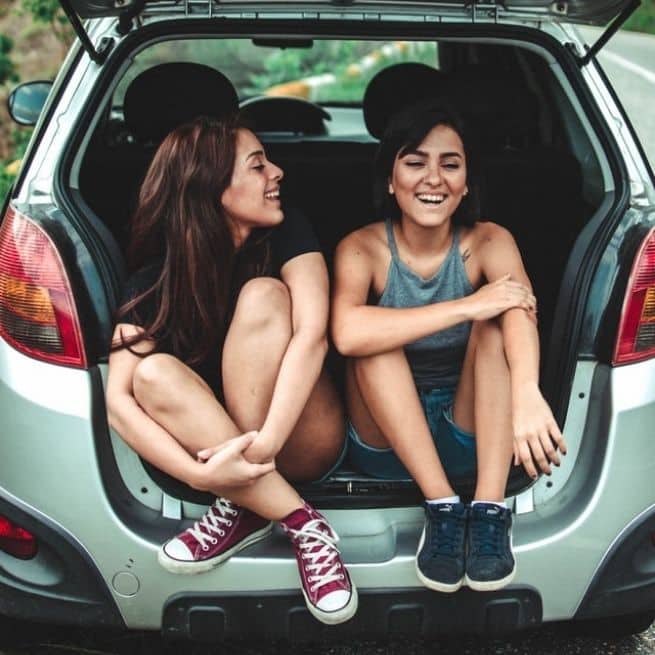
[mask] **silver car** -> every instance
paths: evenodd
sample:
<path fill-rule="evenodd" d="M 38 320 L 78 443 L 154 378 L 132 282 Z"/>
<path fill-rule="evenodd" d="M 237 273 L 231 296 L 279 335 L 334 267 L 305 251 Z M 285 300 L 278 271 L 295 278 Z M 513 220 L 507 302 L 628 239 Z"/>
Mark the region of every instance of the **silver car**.
<path fill-rule="evenodd" d="M 415 0 L 286 0 L 60 0 L 79 36 L 54 82 L 24 83 L 12 93 L 9 110 L 18 122 L 37 125 L 19 175 L 0 216 L 0 615 L 57 623 L 161 630 L 167 636 L 206 640 L 259 635 L 295 639 L 338 636 L 510 631 L 559 620 L 601 621 L 626 634 L 645 629 L 655 617 L 655 197 L 652 172 L 630 124 L 595 56 L 638 3 L 621 0 Z M 341 537 L 340 548 L 361 594 L 358 614 L 344 625 L 327 629 L 308 614 L 298 588 L 296 563 L 278 532 L 208 573 L 190 577 L 169 574 L 156 563 L 159 544 L 201 516 L 210 500 L 202 494 L 184 494 L 147 472 L 138 456 L 107 426 L 104 387 L 113 317 L 125 277 L 126 229 L 138 186 L 160 137 L 190 114 L 221 112 L 226 82 L 236 89 L 243 113 L 251 120 L 270 157 L 285 170 L 285 197 L 310 216 L 329 262 L 336 243 L 348 232 L 375 219 L 371 198 L 372 163 L 381 128 L 398 103 L 425 94 L 444 94 L 460 109 L 474 133 L 482 216 L 507 226 L 517 239 L 540 303 L 541 383 L 570 447 L 561 467 L 535 481 L 513 469 L 507 484 L 518 570 L 513 585 L 497 592 L 444 595 L 423 588 L 415 575 L 414 556 L 422 524 L 421 496 L 412 481 L 367 479 L 346 461 L 330 479 L 300 488 L 302 495 L 324 511 Z M 598 40 L 586 45 L 575 30 L 575 23 L 605 26 Z M 471 495 L 473 480 L 453 480 L 460 494 Z M 333 352 L 328 360 L 338 380 L 343 364 Z"/>

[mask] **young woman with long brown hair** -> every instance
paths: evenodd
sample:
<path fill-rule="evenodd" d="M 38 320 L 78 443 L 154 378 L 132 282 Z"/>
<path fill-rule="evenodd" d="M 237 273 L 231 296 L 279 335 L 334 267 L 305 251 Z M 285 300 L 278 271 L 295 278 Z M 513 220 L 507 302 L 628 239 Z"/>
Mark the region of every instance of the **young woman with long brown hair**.
<path fill-rule="evenodd" d="M 279 195 L 283 171 L 268 160 L 260 141 L 235 118 L 218 121 L 200 118 L 174 130 L 161 144 L 144 179 L 133 221 L 129 255 L 133 270 L 118 317 L 110 356 L 107 401 L 110 424 L 147 463 L 191 487 L 213 493 L 218 498 L 199 522 L 162 546 L 158 560 L 169 572 L 192 573 L 208 570 L 270 532 L 272 521 L 279 521 L 295 548 L 302 588 L 309 610 L 322 622 L 338 623 L 349 619 L 357 609 L 357 593 L 335 545 L 337 537 L 323 516 L 303 501 L 287 480 L 305 481 L 319 478 L 334 466 L 343 450 L 343 417 L 338 398 L 324 370 L 328 308 L 328 273 L 311 228 L 299 213 L 282 210 Z"/>

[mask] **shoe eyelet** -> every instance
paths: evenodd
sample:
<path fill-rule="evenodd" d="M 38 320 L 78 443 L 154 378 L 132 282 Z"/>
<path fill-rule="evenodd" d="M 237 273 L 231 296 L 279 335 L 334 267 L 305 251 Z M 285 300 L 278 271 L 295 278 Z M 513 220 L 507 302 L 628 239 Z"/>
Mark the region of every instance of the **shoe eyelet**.
<path fill-rule="evenodd" d="M 225 532 L 222 530 L 218 530 L 218 534 L 222 537 L 226 536 L 225 535 Z"/>
<path fill-rule="evenodd" d="M 344 580 L 345 578 L 346 577 L 342 574 L 340 574 L 339 577 L 340 580 Z"/>
<path fill-rule="evenodd" d="M 214 545 L 218 543 L 218 540 L 215 538 L 214 537 L 211 541 L 212 544 Z"/>
<path fill-rule="evenodd" d="M 233 524 L 234 523 L 230 520 L 228 520 L 227 523 L 226 523 L 228 527 L 231 527 Z"/>
<path fill-rule="evenodd" d="M 202 548 L 203 552 L 204 550 L 205 552 L 209 550 L 209 547 L 205 545 L 203 545 Z"/>

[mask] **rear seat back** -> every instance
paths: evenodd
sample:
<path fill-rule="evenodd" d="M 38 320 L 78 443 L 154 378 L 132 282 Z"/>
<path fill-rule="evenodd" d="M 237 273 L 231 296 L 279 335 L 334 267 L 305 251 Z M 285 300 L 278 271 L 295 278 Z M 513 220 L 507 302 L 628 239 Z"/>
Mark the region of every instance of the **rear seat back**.
<path fill-rule="evenodd" d="M 193 63 L 177 62 L 157 65 L 139 74 L 131 83 L 125 93 L 123 109 L 124 122 L 118 135 L 112 131 L 113 124 L 109 122 L 106 129 L 97 131 L 87 151 L 80 173 L 80 188 L 89 206 L 101 216 L 118 242 L 121 250 L 125 251 L 129 234 L 129 219 L 135 207 L 141 182 L 159 144 L 172 129 L 199 115 L 218 117 L 235 111 L 238 107 L 238 97 L 230 81 L 220 72 L 210 67 Z"/>

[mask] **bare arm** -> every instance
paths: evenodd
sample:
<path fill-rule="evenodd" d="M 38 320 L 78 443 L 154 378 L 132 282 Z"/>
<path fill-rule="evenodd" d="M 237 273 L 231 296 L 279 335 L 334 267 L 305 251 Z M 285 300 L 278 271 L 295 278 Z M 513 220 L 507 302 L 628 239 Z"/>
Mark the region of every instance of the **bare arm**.
<path fill-rule="evenodd" d="M 329 283 L 327 269 L 323 256 L 319 253 L 313 252 L 294 257 L 282 267 L 281 276 L 290 291 L 292 310 L 292 336 L 282 360 L 274 388 L 270 406 L 264 423 L 254 444 L 246 453 L 246 457 L 255 461 L 265 461 L 275 456 L 283 446 L 301 415 L 321 372 L 327 350 L 326 332 L 329 308 Z"/>
<path fill-rule="evenodd" d="M 537 476 L 534 460 L 543 472 L 551 473 L 550 463 L 559 464 L 559 457 L 555 445 L 565 454 L 566 444 L 549 408 L 539 389 L 539 341 L 535 314 L 521 309 L 510 309 L 500 316 L 506 355 L 510 372 L 514 439 L 514 464 L 522 463 L 526 470 L 533 478 Z M 531 286 L 515 241 L 508 231 L 494 224 L 486 224 L 483 242 L 479 250 L 479 255 L 483 273 L 489 280 L 501 274 L 510 274 L 511 278 L 527 286 Z"/>
<path fill-rule="evenodd" d="M 498 276 L 498 280 L 469 297 L 411 308 L 390 308 L 367 305 L 368 294 L 373 281 L 373 256 L 359 233 L 354 233 L 341 242 L 335 255 L 335 281 L 333 297 L 332 335 L 336 346 L 340 353 L 347 356 L 361 357 L 396 349 L 421 338 L 465 321 L 474 320 L 495 316 L 513 306 L 529 307 L 533 301 L 522 284 L 512 281 L 506 276 Z"/>
<path fill-rule="evenodd" d="M 260 468 L 245 461 L 241 452 L 253 442 L 254 434 L 244 435 L 230 441 L 208 463 L 201 463 L 185 450 L 175 438 L 145 413 L 134 397 L 133 382 L 135 370 L 143 358 L 124 347 L 111 353 L 109 360 L 109 371 L 106 393 L 106 401 L 109 424 L 139 455 L 159 469 L 195 488 L 207 490 L 221 486 L 226 487 L 248 484 L 261 475 L 270 471 L 273 467 Z M 138 333 L 141 328 L 127 324 L 118 324 L 114 333 L 114 341 L 119 343 L 121 332 L 126 338 Z M 152 342 L 142 341 L 132 347 L 136 352 L 149 353 L 152 348 Z"/>

